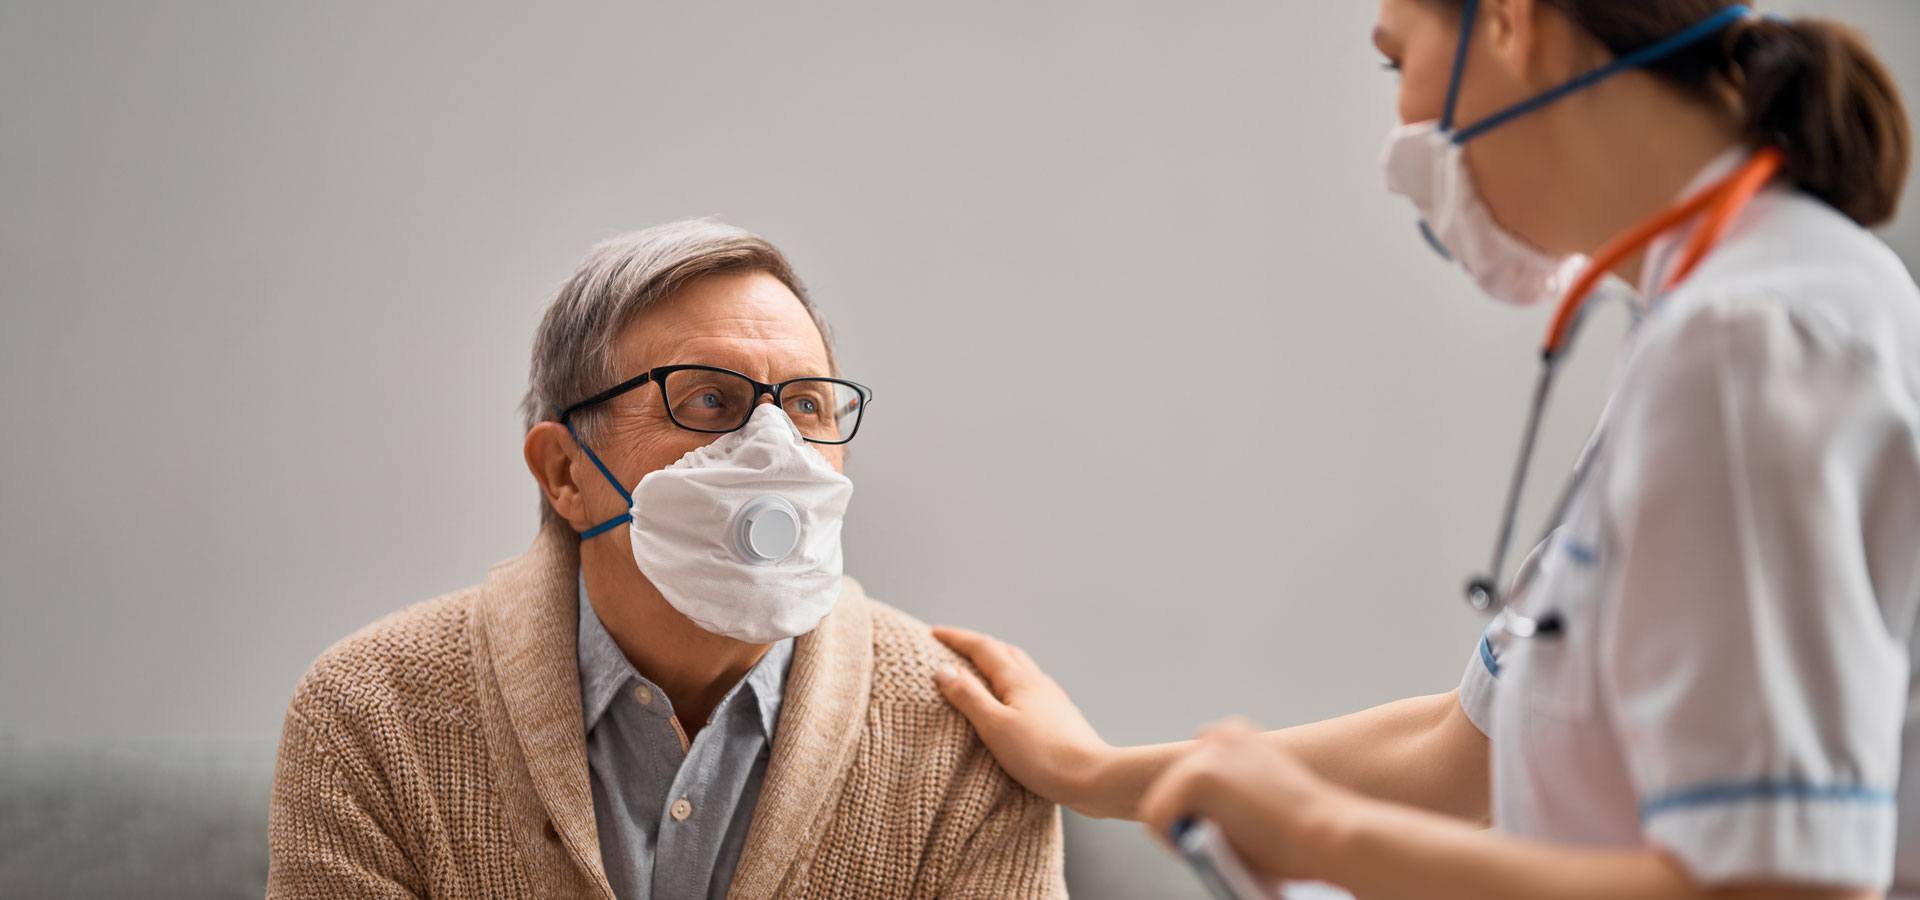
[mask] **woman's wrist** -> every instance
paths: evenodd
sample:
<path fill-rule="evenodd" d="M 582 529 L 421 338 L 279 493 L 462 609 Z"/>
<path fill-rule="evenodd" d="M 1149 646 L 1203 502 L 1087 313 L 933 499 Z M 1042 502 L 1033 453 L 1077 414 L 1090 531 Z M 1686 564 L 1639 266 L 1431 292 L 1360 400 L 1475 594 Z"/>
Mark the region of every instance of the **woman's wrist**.
<path fill-rule="evenodd" d="M 1176 755 L 1179 744 L 1115 747 L 1104 743 L 1086 749 L 1079 764 L 1074 767 L 1075 775 L 1071 801 L 1066 804 L 1075 811 L 1090 818 L 1136 820 L 1139 801 L 1156 778 Z"/>
<path fill-rule="evenodd" d="M 1126 748 L 1119 748 L 1103 743 L 1077 748 L 1067 760 L 1065 794 L 1060 800 L 1061 804 L 1084 816 L 1091 818 L 1112 818 L 1117 816 L 1113 810 L 1111 781 Z"/>

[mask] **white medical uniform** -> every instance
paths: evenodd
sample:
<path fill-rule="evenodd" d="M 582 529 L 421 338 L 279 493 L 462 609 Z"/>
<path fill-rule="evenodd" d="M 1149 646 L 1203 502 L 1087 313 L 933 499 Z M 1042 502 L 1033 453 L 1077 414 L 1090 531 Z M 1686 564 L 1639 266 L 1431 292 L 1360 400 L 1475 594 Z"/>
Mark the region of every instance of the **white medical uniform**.
<path fill-rule="evenodd" d="M 1460 693 L 1463 708 L 1491 739 L 1493 824 L 1502 831 L 1576 845 L 1663 848 L 1703 884 L 1785 881 L 1893 888 L 1895 895 L 1920 897 L 1920 719 L 1912 667 L 1920 593 L 1920 290 L 1892 251 L 1831 208 L 1800 192 L 1776 185 L 1758 196 L 1692 276 L 1664 298 L 1649 293 L 1680 254 L 1683 232 L 1652 246 L 1641 296 L 1655 298 L 1632 336 L 1568 513 L 1516 577 L 1515 610 L 1564 622 L 1560 635 L 1520 638 L 1496 624 L 1472 655 Z M 1745 156 L 1731 153 L 1703 173 L 1690 192 L 1733 170 Z"/>

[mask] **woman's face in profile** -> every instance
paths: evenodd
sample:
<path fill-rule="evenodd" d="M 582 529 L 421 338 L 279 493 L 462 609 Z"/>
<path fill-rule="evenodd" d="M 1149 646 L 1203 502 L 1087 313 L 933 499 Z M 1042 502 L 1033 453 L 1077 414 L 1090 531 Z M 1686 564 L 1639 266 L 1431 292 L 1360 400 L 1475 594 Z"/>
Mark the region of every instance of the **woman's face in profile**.
<path fill-rule="evenodd" d="M 1553 48 L 1565 48 L 1573 37 L 1571 27 L 1549 3 L 1537 2 L 1530 7 L 1484 2 L 1477 16 L 1458 90 L 1455 126 L 1471 126 L 1567 80 L 1589 61 L 1566 57 L 1541 40 L 1550 25 L 1556 37 Z M 1580 247 L 1562 247 L 1539 199 L 1542 182 L 1550 180 L 1543 155 L 1552 144 L 1554 116 L 1571 115 L 1564 105 L 1516 118 L 1470 141 L 1464 150 L 1479 195 L 1503 226 L 1539 246 L 1572 252 Z M 1372 41 L 1399 78 L 1397 110 L 1401 124 L 1431 123 L 1443 117 L 1461 35 L 1462 5 L 1456 0 L 1381 0 Z M 1515 19 L 1524 15 L 1525 28 Z"/>
<path fill-rule="evenodd" d="M 1373 36 L 1374 44 L 1399 78 L 1398 114 L 1402 125 L 1441 119 L 1458 39 L 1459 13 L 1457 8 L 1440 0 L 1382 0 Z"/>

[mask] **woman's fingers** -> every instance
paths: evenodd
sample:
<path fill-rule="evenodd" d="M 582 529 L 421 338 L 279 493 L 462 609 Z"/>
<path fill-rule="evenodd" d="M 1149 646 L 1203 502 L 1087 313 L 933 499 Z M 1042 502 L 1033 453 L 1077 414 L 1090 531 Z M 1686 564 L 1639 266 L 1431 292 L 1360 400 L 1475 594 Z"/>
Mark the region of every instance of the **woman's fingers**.
<path fill-rule="evenodd" d="M 1212 761 L 1205 747 L 1200 747 L 1183 755 L 1156 779 L 1139 801 L 1136 815 L 1152 834 L 1164 842 L 1170 840 L 1172 826 L 1181 819 L 1205 813 L 1199 806 L 1199 787 L 1210 771 Z"/>
<path fill-rule="evenodd" d="M 991 717 L 1004 711 L 1005 707 L 972 673 L 958 667 L 949 665 L 943 667 L 936 673 L 935 683 L 947 700 L 979 728 Z"/>
<path fill-rule="evenodd" d="M 1227 718 L 1209 723 L 1201 727 L 1196 734 L 1197 739 L 1205 741 L 1237 740 L 1256 737 L 1261 733 L 1251 720 L 1240 716 L 1232 716 Z"/>
<path fill-rule="evenodd" d="M 943 627 L 933 630 L 937 638 L 980 670 L 980 676 L 957 664 L 934 675 L 941 693 L 973 724 L 980 737 L 1007 773 L 1037 794 L 1055 802 L 1104 815 L 1125 814 L 1109 810 L 1131 811 L 1138 785 L 1128 780 L 1117 786 L 1099 780 L 1116 751 L 1105 743 L 1064 691 L 1024 651 L 986 635 L 961 628 Z"/>
<path fill-rule="evenodd" d="M 944 644 L 963 655 L 971 656 L 975 649 L 993 640 L 990 636 L 972 630 L 953 626 L 937 625 L 932 627 L 932 634 Z"/>
<path fill-rule="evenodd" d="M 1019 683 L 1024 668 L 1033 666 L 1031 660 L 1019 649 L 982 633 L 948 626 L 940 626 L 933 629 L 934 637 L 968 659 L 988 680 L 997 696 L 1004 698 L 1009 690 Z"/>
<path fill-rule="evenodd" d="M 1353 797 L 1321 779 L 1293 754 L 1263 738 L 1251 722 L 1235 717 L 1206 727 L 1199 740 L 1148 789 L 1140 804 L 1140 816 L 1156 836 L 1166 840 L 1174 823 L 1188 816 L 1212 821 L 1255 872 L 1274 878 L 1307 876 L 1295 845 L 1303 823 L 1325 818 Z"/>
<path fill-rule="evenodd" d="M 1213 811 L 1206 805 L 1217 799 L 1214 789 L 1231 780 L 1235 767 L 1244 768 L 1247 754 L 1262 749 L 1257 744 L 1259 730 L 1250 720 L 1236 716 L 1208 724 L 1199 730 L 1197 743 L 1162 774 L 1142 798 L 1139 809 L 1141 821 L 1162 838 L 1168 837 L 1174 824 L 1183 818 L 1203 816 Z"/>

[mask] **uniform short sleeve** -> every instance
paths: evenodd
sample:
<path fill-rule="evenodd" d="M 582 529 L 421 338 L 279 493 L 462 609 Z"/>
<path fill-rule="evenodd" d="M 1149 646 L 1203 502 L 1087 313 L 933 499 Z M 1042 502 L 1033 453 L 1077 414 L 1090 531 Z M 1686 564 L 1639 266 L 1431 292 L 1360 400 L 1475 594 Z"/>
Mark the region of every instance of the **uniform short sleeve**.
<path fill-rule="evenodd" d="M 1469 658 L 1457 692 L 1460 705 L 1468 718 L 1484 735 L 1492 736 L 1492 717 L 1500 668 L 1494 635 L 1495 630 L 1491 624 L 1478 641 Z"/>
<path fill-rule="evenodd" d="M 1607 470 L 1600 476 L 1605 515 L 1618 555 L 1600 637 L 1598 673 L 1637 794 L 1643 833 L 1705 884 L 1768 881 L 1885 887 L 1891 880 L 1895 855 L 1895 801 L 1909 670 L 1906 642 L 1895 634 L 1912 615 L 1913 598 L 1883 596 L 1875 587 L 1867 508 L 1878 490 L 1920 491 L 1911 476 L 1912 426 L 1899 383 L 1869 349 L 1847 343 L 1777 303 L 1702 303 L 1646 336 L 1633 369 L 1616 394 Z"/>

